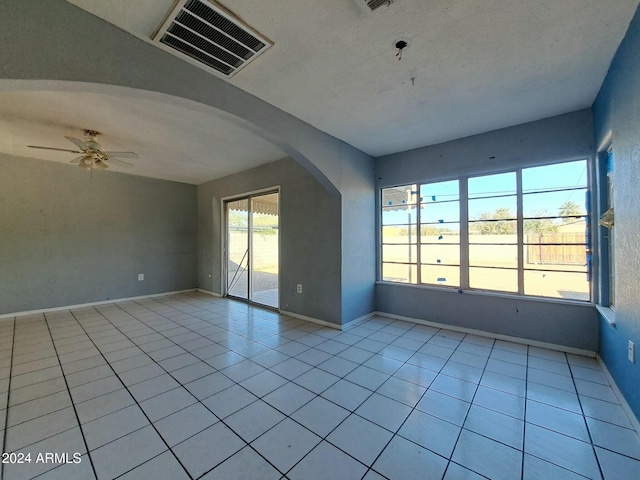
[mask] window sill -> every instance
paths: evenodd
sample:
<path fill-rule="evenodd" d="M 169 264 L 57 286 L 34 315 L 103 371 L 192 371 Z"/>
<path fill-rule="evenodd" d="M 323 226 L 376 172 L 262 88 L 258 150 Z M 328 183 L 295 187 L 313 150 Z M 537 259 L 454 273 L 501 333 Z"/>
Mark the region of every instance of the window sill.
<path fill-rule="evenodd" d="M 616 315 L 615 310 L 608 307 L 605 307 L 600 305 L 596 305 L 596 308 L 601 315 L 608 323 L 611 327 L 616 328 Z"/>
<path fill-rule="evenodd" d="M 566 305 L 582 306 L 591 308 L 595 307 L 593 303 L 589 301 L 562 299 L 529 295 L 521 295 L 503 292 L 479 290 L 464 290 L 454 287 L 440 286 L 421 284 L 412 284 L 401 282 L 393 282 L 378 280 L 375 284 L 397 286 L 408 288 L 430 290 L 468 295 L 486 296 L 503 298 L 513 300 L 537 302 L 548 303 L 556 303 Z"/>

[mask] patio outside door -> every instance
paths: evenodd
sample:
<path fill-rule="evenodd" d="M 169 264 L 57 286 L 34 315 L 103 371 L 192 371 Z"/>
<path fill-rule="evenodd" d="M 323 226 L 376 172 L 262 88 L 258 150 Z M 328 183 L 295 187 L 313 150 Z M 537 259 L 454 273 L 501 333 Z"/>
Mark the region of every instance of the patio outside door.
<path fill-rule="evenodd" d="M 227 231 L 226 256 L 227 269 L 226 276 L 226 292 L 228 296 L 278 309 L 279 305 L 279 192 L 273 192 L 253 195 L 225 202 L 226 227 Z"/>

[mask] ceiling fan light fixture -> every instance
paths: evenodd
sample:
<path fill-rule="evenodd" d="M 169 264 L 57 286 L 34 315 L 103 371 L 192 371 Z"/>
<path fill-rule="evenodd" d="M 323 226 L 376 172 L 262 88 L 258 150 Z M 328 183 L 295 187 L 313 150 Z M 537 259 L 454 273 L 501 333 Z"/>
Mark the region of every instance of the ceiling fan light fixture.
<path fill-rule="evenodd" d="M 101 160 L 96 160 L 94 164 L 94 167 L 99 170 L 104 170 L 108 168 L 108 164 L 107 166 L 106 163 Z"/>
<path fill-rule="evenodd" d="M 70 163 L 77 164 L 81 168 L 85 170 L 91 170 L 95 168 L 99 170 L 104 170 L 108 168 L 110 162 L 119 166 L 131 168 L 133 164 L 112 157 L 131 158 L 137 160 L 138 156 L 135 152 L 127 151 L 106 151 L 97 141 L 95 137 L 101 133 L 94 130 L 84 130 L 85 137 L 84 141 L 78 139 L 74 137 L 66 136 L 64 137 L 77 146 L 81 150 L 60 149 L 62 148 L 28 145 L 28 147 L 33 148 L 68 152 L 77 154 L 82 152 L 82 155 L 71 160 Z"/>

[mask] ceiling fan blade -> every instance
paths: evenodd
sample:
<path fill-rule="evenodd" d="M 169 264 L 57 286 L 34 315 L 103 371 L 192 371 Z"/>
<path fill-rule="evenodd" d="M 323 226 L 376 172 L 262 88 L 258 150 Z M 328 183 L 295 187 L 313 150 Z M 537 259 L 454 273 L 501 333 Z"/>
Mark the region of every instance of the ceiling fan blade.
<path fill-rule="evenodd" d="M 28 145 L 27 147 L 32 148 L 50 150 L 61 151 L 75 153 L 82 153 L 81 151 L 65 149 L 51 147 L 39 146 Z"/>
<path fill-rule="evenodd" d="M 130 163 L 119 160 L 115 158 L 109 158 L 108 162 L 117 165 L 125 167 L 132 168 L 134 165 Z"/>
<path fill-rule="evenodd" d="M 75 164 L 79 164 L 85 158 L 84 154 L 83 156 L 78 157 L 70 161 L 69 163 Z"/>
<path fill-rule="evenodd" d="M 82 150 L 87 150 L 90 148 L 84 142 L 78 139 L 73 137 L 65 136 L 66 139 L 70 141 L 76 145 Z"/>
<path fill-rule="evenodd" d="M 115 151 L 116 152 L 110 151 L 108 152 L 107 152 L 110 157 L 127 158 L 135 159 L 139 158 L 137 153 L 133 152 Z"/>

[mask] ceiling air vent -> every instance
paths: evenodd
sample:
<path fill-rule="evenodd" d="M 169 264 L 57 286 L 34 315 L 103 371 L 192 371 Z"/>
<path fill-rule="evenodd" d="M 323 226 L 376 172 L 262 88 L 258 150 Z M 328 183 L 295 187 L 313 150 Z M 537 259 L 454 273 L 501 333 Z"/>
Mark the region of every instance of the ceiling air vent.
<path fill-rule="evenodd" d="M 270 47 L 272 43 L 235 17 L 221 6 L 205 0 L 180 0 L 153 38 L 160 47 L 194 64 L 225 77 L 231 77 Z"/>
<path fill-rule="evenodd" d="M 384 5 L 390 5 L 391 1 L 392 0 L 365 0 L 367 4 L 367 5 L 372 11 Z"/>

